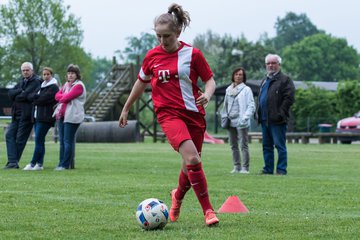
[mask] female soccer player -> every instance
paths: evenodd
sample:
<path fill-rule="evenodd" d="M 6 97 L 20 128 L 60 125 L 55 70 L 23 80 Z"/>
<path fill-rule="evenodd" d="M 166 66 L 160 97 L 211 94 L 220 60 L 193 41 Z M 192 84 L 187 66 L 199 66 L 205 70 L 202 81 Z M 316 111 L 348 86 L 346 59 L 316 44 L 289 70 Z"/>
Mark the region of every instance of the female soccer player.
<path fill-rule="evenodd" d="M 168 12 L 157 17 L 154 21 L 154 28 L 160 44 L 147 52 L 137 79 L 120 115 L 119 122 L 119 127 L 125 127 L 127 123 L 128 113 L 132 105 L 144 91 L 149 82 L 152 88 L 152 98 L 158 121 L 172 147 L 182 155 L 182 168 L 179 175 L 178 187 L 171 191 L 172 205 L 170 211 L 170 220 L 174 222 L 179 217 L 182 200 L 188 190 L 192 187 L 202 207 L 206 225 L 211 226 L 216 225 L 219 221 L 214 211 L 209 199 L 207 184 L 200 157 L 206 124 L 204 108 L 208 103 L 215 90 L 215 83 L 212 72 L 202 53 L 197 49 L 179 40 L 180 33 L 190 24 L 190 15 L 177 4 L 173 4 L 168 8 Z M 196 83 L 199 76 L 205 84 L 205 91 L 201 92 Z"/>

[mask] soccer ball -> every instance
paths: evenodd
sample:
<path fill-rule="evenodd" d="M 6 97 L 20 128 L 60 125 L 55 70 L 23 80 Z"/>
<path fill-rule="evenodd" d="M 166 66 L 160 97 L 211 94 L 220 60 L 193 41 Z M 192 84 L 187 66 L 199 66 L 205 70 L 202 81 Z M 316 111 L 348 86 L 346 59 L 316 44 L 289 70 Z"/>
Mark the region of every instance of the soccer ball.
<path fill-rule="evenodd" d="M 161 201 L 155 198 L 148 198 L 150 199 L 146 199 L 139 204 L 136 213 L 136 218 L 138 223 L 143 229 L 148 230 L 160 229 L 164 228 L 167 223 L 168 219 L 168 215 L 169 215 L 167 206 Z"/>

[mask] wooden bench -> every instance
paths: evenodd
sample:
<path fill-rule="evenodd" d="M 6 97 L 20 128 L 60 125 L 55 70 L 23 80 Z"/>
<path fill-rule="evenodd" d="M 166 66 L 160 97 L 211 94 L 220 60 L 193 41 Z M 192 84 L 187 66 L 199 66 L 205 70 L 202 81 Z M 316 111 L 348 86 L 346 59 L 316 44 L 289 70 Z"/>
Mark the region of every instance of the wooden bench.
<path fill-rule="evenodd" d="M 341 133 L 331 132 L 327 132 L 325 133 L 313 133 L 313 137 L 315 137 L 319 139 L 319 144 L 329 143 L 332 142 L 333 144 L 337 144 L 339 138 L 344 137 L 359 137 L 360 139 L 360 133 Z"/>
<path fill-rule="evenodd" d="M 249 132 L 248 135 L 248 139 L 249 143 L 251 143 L 253 139 L 258 139 L 260 144 L 262 141 L 262 133 L 260 132 Z M 223 140 L 226 143 L 230 142 L 229 141 L 229 136 L 227 135 L 213 135 L 215 138 Z"/>
<path fill-rule="evenodd" d="M 251 143 L 253 139 L 257 139 L 259 143 L 262 143 L 262 133 L 260 132 L 249 132 L 248 135 L 248 142 Z"/>
<path fill-rule="evenodd" d="M 312 137 L 312 133 L 308 132 L 290 132 L 286 133 L 287 142 L 290 143 L 299 143 L 301 139 L 301 143 L 306 144 L 310 143 L 309 142 L 310 137 Z M 262 133 L 260 132 L 249 132 L 249 143 L 251 143 L 252 139 L 258 139 L 259 143 L 262 143 Z"/>
<path fill-rule="evenodd" d="M 313 134 L 310 132 L 287 132 L 286 134 L 287 142 L 290 143 L 299 143 L 299 142 L 301 139 L 301 143 L 306 144 L 310 143 L 309 142 L 310 137 L 311 138 Z"/>

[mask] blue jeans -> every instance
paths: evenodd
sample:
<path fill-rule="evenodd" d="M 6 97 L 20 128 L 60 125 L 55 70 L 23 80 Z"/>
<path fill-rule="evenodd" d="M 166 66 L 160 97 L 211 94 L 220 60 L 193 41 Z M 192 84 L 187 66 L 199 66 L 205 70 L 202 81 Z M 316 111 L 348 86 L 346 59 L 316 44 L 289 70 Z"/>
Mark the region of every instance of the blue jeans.
<path fill-rule="evenodd" d="M 287 124 L 276 125 L 274 124 L 267 124 L 263 122 L 262 125 L 262 136 L 263 140 L 262 144 L 263 148 L 263 152 L 264 164 L 263 172 L 273 174 L 274 170 L 274 145 L 277 150 L 278 154 L 278 160 L 276 170 L 277 173 L 283 174 L 287 174 L 287 157 L 286 138 Z"/>
<path fill-rule="evenodd" d="M 35 132 L 35 146 L 33 156 L 31 162 L 30 162 L 33 167 L 36 163 L 41 166 L 43 165 L 45 152 L 45 138 L 48 132 L 52 125 L 51 123 L 39 122 L 35 122 L 34 128 Z"/>
<path fill-rule="evenodd" d="M 74 161 L 75 153 L 75 146 L 76 134 L 77 130 L 80 125 L 81 124 L 75 124 L 66 122 L 64 123 L 63 119 L 59 120 L 58 121 L 59 141 L 60 143 L 60 151 L 59 162 L 58 167 L 62 167 L 68 169 L 70 168 Z"/>
<path fill-rule="evenodd" d="M 18 166 L 18 162 L 19 162 L 26 144 L 31 132 L 33 125 L 34 124 L 30 121 L 18 120 L 13 120 L 10 124 L 7 131 L 6 136 L 6 142 L 8 161 L 7 165 L 14 165 Z"/>

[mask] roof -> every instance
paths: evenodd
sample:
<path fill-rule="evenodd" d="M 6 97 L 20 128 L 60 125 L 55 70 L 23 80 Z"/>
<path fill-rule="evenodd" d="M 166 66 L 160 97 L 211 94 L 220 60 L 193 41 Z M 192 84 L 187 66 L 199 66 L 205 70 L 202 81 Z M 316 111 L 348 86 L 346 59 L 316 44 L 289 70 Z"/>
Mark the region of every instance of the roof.
<path fill-rule="evenodd" d="M 322 89 L 330 91 L 337 91 L 338 82 L 310 82 L 298 81 L 294 81 L 294 84 L 296 89 L 299 88 L 306 89 L 308 88 L 308 84 L 306 83 L 310 83 L 316 87 L 322 88 Z"/>

